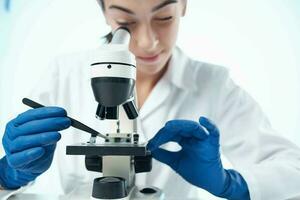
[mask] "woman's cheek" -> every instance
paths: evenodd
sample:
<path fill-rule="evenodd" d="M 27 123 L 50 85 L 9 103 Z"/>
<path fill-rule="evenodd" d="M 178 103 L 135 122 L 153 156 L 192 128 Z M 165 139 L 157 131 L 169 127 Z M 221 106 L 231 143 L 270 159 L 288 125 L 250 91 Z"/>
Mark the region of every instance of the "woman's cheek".
<path fill-rule="evenodd" d="M 173 26 L 167 26 L 161 29 L 160 28 L 159 35 L 159 39 L 162 44 L 166 47 L 168 47 L 170 48 L 175 45 L 177 37 L 178 31 L 177 25 L 175 24 L 171 25 Z"/>

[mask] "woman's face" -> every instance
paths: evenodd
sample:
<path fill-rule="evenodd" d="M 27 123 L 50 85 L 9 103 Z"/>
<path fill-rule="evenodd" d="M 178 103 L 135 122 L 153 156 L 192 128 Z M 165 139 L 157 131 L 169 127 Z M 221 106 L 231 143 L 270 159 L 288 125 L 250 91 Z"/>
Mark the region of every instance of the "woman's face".
<path fill-rule="evenodd" d="M 127 27 L 131 32 L 130 50 L 136 57 L 138 72 L 144 75 L 154 75 L 163 70 L 171 55 L 172 50 L 176 42 L 178 31 L 180 17 L 184 15 L 186 6 L 186 0 L 104 0 L 105 10 L 105 16 L 107 24 L 111 26 L 113 30 L 121 26 Z"/>

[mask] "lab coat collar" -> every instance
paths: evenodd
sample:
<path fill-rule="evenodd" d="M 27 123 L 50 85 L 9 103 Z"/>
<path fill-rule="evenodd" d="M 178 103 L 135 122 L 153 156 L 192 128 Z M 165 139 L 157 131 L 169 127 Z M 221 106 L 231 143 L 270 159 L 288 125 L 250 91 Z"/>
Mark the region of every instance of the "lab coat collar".
<path fill-rule="evenodd" d="M 184 90 L 188 90 L 194 87 L 190 87 L 195 84 L 191 81 L 193 77 L 186 77 L 194 74 L 187 74 L 189 67 L 190 58 L 186 56 L 184 52 L 178 47 L 175 47 L 172 53 L 171 59 L 169 63 L 168 70 L 166 74 L 167 77 L 173 86 Z M 189 78 L 187 79 L 184 78 Z"/>

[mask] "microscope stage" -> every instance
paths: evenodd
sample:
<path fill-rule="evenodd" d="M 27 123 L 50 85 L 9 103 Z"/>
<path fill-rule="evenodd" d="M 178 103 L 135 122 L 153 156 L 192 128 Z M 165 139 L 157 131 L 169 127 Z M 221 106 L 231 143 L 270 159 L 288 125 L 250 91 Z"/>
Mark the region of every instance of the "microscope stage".
<path fill-rule="evenodd" d="M 81 144 L 70 145 L 66 147 L 66 154 L 69 155 L 85 155 L 112 156 L 145 156 L 149 154 L 151 153 L 146 149 L 146 144 L 127 144 L 123 143 L 117 144 L 113 143 L 113 144 L 109 143 L 99 144 L 79 143 Z"/>

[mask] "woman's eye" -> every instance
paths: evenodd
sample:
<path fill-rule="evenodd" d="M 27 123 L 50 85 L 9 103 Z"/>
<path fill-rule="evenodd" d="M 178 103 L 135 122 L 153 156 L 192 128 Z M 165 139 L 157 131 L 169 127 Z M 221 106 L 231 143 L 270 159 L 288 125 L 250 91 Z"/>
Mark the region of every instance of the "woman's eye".
<path fill-rule="evenodd" d="M 173 17 L 171 16 L 168 17 L 156 18 L 156 20 L 161 21 L 167 21 L 173 19 Z"/>
<path fill-rule="evenodd" d="M 120 22 L 116 21 L 116 23 L 120 26 L 129 26 L 135 24 L 135 22 Z"/>

